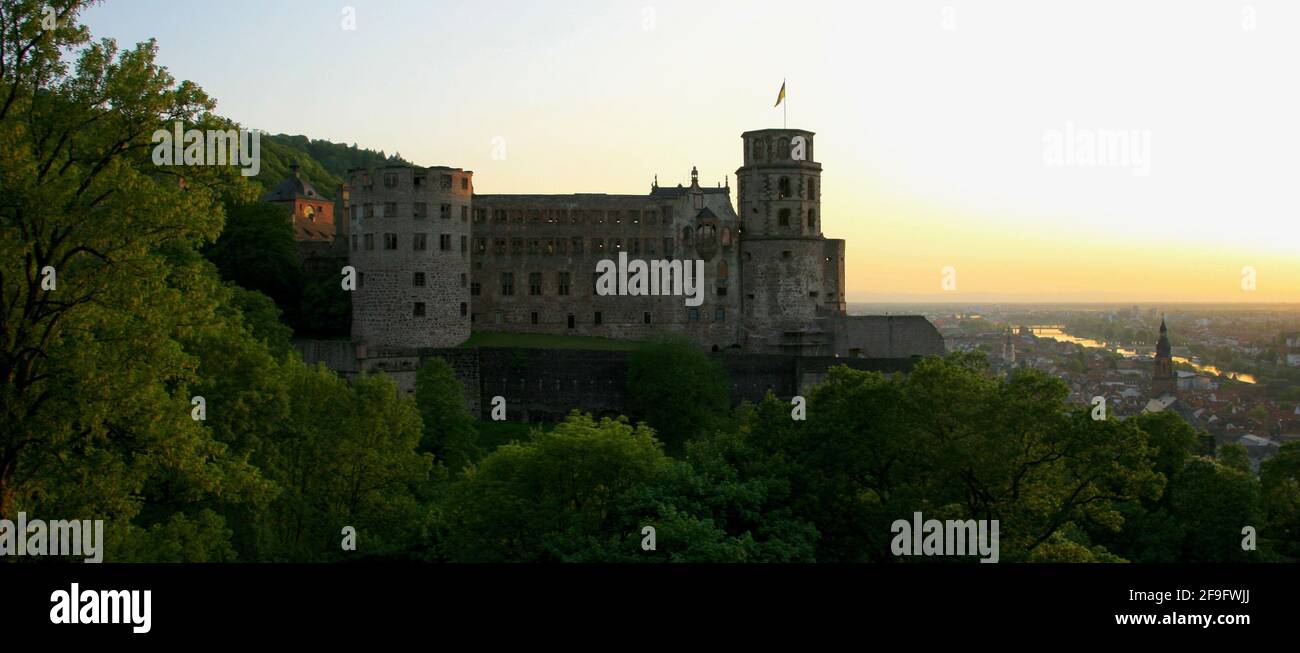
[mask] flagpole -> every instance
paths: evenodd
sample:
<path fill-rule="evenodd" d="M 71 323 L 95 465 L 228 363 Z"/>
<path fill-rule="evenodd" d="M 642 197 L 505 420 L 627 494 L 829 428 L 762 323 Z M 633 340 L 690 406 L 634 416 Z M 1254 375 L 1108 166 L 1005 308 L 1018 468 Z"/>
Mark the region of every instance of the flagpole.
<path fill-rule="evenodd" d="M 783 89 L 787 90 L 783 98 L 783 129 L 788 128 L 787 118 L 788 110 L 788 88 L 786 85 L 786 81 L 787 80 L 783 79 Z"/>

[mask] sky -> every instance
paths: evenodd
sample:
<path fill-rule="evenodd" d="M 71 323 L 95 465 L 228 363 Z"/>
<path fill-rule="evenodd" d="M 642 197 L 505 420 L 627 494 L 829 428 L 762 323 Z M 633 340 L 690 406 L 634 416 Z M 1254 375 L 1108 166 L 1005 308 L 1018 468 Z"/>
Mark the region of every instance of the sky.
<path fill-rule="evenodd" d="M 308 136 L 393 152 L 422 165 L 446 165 L 474 170 L 477 193 L 647 193 L 655 174 L 664 186 L 688 182 L 691 166 L 699 167 L 701 183 L 734 182 L 743 131 L 787 125 L 816 132 L 816 157 L 823 166 L 822 231 L 847 242 L 848 301 L 1300 302 L 1300 77 L 1300 1 L 843 0 L 838 2 L 541 0 L 447 2 L 283 0 L 108 0 L 82 15 L 93 36 L 130 44 L 156 37 L 161 61 L 177 79 L 193 80 L 218 101 L 218 112 L 250 128 Z M 786 107 L 772 108 L 783 79 L 788 82 Z"/>

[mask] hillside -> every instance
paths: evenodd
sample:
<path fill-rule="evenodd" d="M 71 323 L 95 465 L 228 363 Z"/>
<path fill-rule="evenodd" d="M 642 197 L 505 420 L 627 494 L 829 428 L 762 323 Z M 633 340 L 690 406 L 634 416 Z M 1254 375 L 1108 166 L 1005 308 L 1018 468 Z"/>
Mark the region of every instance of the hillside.
<path fill-rule="evenodd" d="M 383 152 L 322 140 L 312 140 L 303 135 L 263 134 L 261 140 L 261 163 L 259 174 L 254 178 L 267 190 L 273 188 L 287 176 L 293 164 L 298 164 L 303 177 L 313 184 L 322 196 L 332 199 L 347 170 L 351 168 L 376 166 L 387 163 L 411 164 L 396 154 L 390 157 Z"/>

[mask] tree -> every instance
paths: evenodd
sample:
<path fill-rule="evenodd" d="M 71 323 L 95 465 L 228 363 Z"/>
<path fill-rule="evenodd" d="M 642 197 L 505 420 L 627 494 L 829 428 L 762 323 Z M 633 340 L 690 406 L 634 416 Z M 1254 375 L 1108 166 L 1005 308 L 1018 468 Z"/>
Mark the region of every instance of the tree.
<path fill-rule="evenodd" d="M 620 495 L 654 477 L 669 463 L 651 429 L 643 425 L 632 426 L 626 420 L 596 419 L 575 412 L 549 432 L 533 431 L 530 441 L 503 445 L 467 471 L 449 490 L 441 512 L 446 516 L 444 538 L 445 556 L 454 561 L 506 561 L 531 562 L 560 560 L 577 542 L 610 533 L 610 517 Z"/>
<path fill-rule="evenodd" d="M 358 549 L 363 555 L 380 556 L 402 555 L 425 538 L 425 508 L 418 499 L 419 488 L 428 481 L 432 457 L 417 451 L 422 427 L 413 402 L 399 393 L 395 383 L 386 376 L 360 376 L 351 386 L 322 366 L 313 368 L 297 363 L 287 370 L 292 409 L 274 438 L 265 442 L 258 460 L 266 476 L 276 482 L 281 492 L 261 517 L 259 558 L 277 560 L 333 560 L 342 556 L 340 529 L 350 525 L 357 530 Z"/>
<path fill-rule="evenodd" d="M 1261 463 L 1260 476 L 1263 508 L 1267 518 L 1269 538 L 1277 542 L 1279 553 L 1294 557 L 1300 556 L 1300 442 L 1286 442 L 1275 455 Z"/>
<path fill-rule="evenodd" d="M 632 414 L 648 423 L 671 452 L 681 451 L 686 440 L 708 431 L 718 425 L 720 418 L 728 413 L 730 384 L 722 367 L 691 342 L 678 338 L 657 341 L 630 355 L 627 382 L 627 396 Z"/>
<path fill-rule="evenodd" d="M 442 358 L 431 358 L 421 367 L 416 376 L 416 402 L 423 421 L 423 434 L 420 446 L 421 450 L 432 453 L 437 460 L 446 464 L 450 469 L 458 471 L 469 465 L 481 456 L 473 418 L 465 408 L 464 399 L 464 389 L 451 366 Z"/>
<path fill-rule="evenodd" d="M 193 389 L 204 383 L 202 353 L 194 348 L 220 332 L 237 339 L 241 328 L 221 283 L 196 248 L 217 238 L 223 219 L 223 203 L 249 200 L 256 190 L 230 166 L 158 166 L 151 159 L 153 132 L 178 120 L 198 129 L 236 127 L 210 114 L 213 104 L 193 83 L 176 81 L 156 63 L 153 41 L 122 52 L 111 39 L 91 44 L 86 30 L 75 22 L 83 2 L 57 2 L 55 30 L 42 29 L 44 2 L 0 0 L 0 145 L 0 183 L 5 191 L 0 207 L 0 517 L 12 518 L 19 511 L 106 519 L 111 539 L 129 550 L 131 537 L 158 524 L 180 524 L 180 519 L 163 512 L 197 509 L 205 501 L 235 502 L 263 491 L 255 472 L 209 424 L 191 418 Z M 205 517 L 202 537 L 223 537 L 223 529 Z M 66 64 L 61 53 L 79 49 L 73 65 Z"/>
<path fill-rule="evenodd" d="M 227 205 L 227 218 L 220 236 L 204 253 L 217 267 L 223 278 L 247 289 L 259 291 L 273 299 L 292 319 L 297 310 L 303 282 L 303 275 L 297 256 L 292 224 L 288 211 L 283 205 L 257 201 Z"/>
<path fill-rule="evenodd" d="M 1248 525 L 1258 529 L 1263 522 L 1260 517 L 1258 485 L 1250 474 L 1218 463 L 1208 458 L 1197 458 L 1192 460 L 1172 482 L 1169 489 L 1171 515 L 1182 524 L 1184 534 L 1183 547 L 1179 560 L 1186 562 L 1239 562 L 1257 559 L 1256 553 L 1241 549 L 1242 529 Z"/>

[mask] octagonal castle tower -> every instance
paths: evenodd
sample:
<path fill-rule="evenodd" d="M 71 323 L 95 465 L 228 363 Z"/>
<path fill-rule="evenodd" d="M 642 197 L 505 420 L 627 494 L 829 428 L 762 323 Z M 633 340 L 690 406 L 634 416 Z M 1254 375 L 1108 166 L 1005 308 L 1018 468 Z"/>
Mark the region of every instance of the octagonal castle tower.
<path fill-rule="evenodd" d="M 742 133 L 744 145 L 743 164 L 737 171 L 737 205 L 742 228 L 741 259 L 745 349 L 757 352 L 826 355 L 834 352 L 835 319 L 845 313 L 844 284 L 844 240 L 824 238 L 821 229 L 820 193 L 821 164 L 815 161 L 814 132 L 796 129 L 766 129 Z"/>
<path fill-rule="evenodd" d="M 357 286 L 353 294 L 352 336 L 360 358 L 426 347 L 455 347 L 470 336 L 469 287 L 470 259 L 469 244 L 473 187 L 471 171 L 441 166 L 431 167 L 390 166 L 371 170 L 349 170 L 350 201 L 348 259 L 357 272 Z"/>

